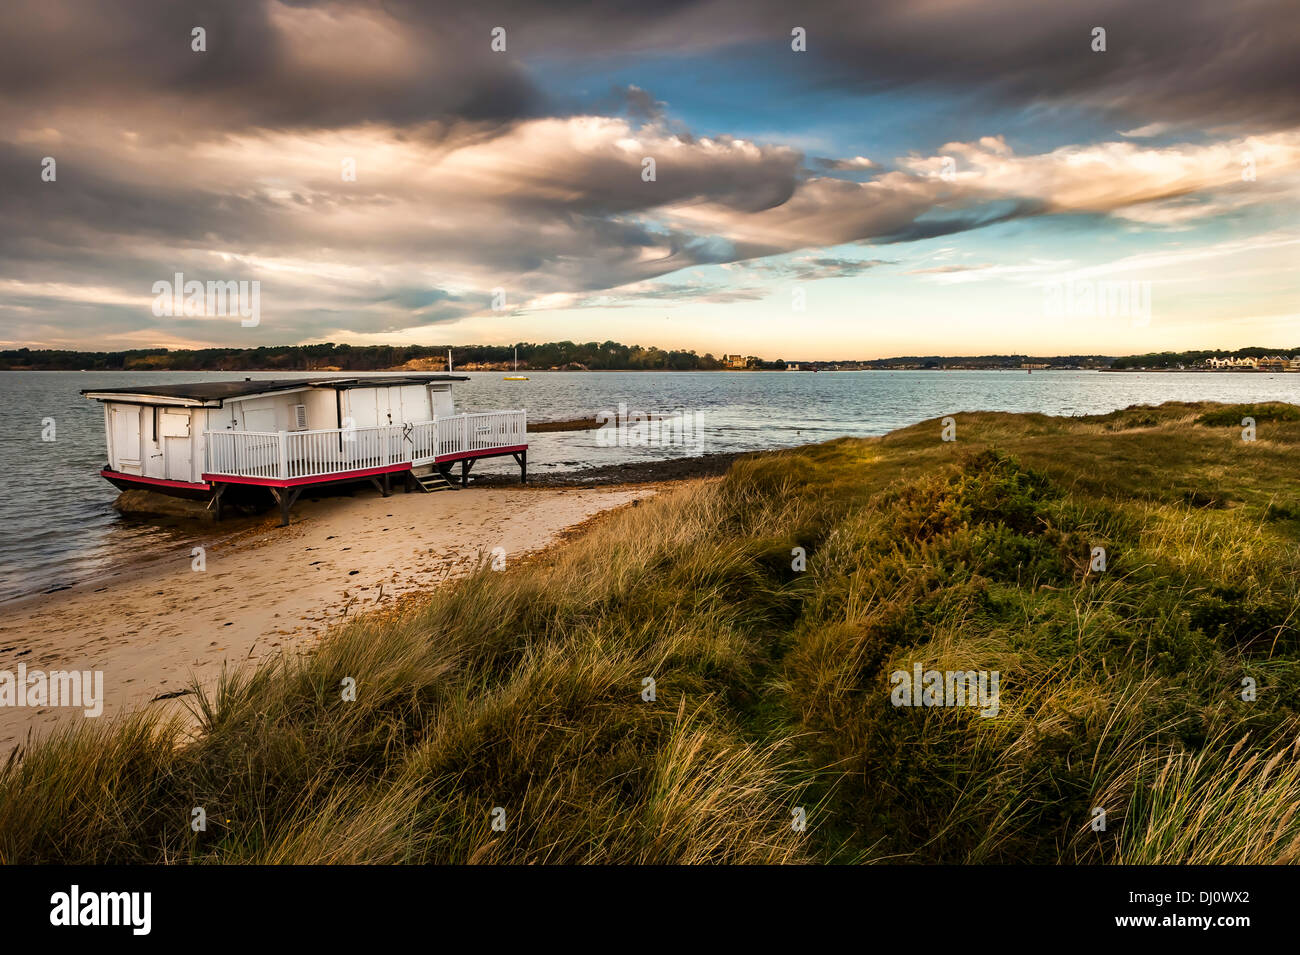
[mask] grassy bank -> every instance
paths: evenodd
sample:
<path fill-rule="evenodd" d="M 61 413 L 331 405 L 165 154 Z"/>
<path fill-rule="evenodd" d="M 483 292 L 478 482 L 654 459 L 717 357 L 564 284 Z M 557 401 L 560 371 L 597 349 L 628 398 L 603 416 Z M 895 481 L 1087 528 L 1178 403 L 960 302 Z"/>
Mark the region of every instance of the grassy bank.
<path fill-rule="evenodd" d="M 1175 404 L 1075 419 L 981 413 L 957 415 L 957 441 L 944 443 L 933 420 L 876 440 L 848 440 L 737 461 L 724 478 L 690 484 L 607 518 L 542 561 L 473 576 L 397 617 L 363 618 L 334 633 L 314 656 L 231 676 L 200 704 L 204 730 L 196 741 L 147 714 L 111 725 L 88 722 L 27 752 L 0 775 L 0 857 L 6 862 L 1281 862 L 1300 858 L 1300 599 L 1300 408 Z M 924 669 L 1000 672 L 999 713 L 986 719 L 971 707 L 893 707 L 890 673 Z M 1241 441 L 1242 416 L 1256 419 L 1257 441 Z M 206 809 L 207 831 L 191 831 L 193 808 Z M 344 678 L 356 680 L 356 702 L 341 698 Z M 1106 549 L 1106 570 L 1093 569 L 1093 547 Z M 808 828 L 795 831 L 792 812 L 803 807 Z M 792 549 L 806 551 L 806 570 L 794 569 Z"/>

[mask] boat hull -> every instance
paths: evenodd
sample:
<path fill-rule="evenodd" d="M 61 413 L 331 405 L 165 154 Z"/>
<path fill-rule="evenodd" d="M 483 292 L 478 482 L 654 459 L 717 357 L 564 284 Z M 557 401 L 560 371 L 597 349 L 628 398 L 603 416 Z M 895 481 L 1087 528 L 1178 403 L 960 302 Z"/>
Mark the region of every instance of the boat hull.
<path fill-rule="evenodd" d="M 193 483 L 150 478 L 122 473 L 105 468 L 100 471 L 100 475 L 120 490 L 145 490 L 193 500 L 206 500 L 211 496 L 212 485 L 208 483 Z"/>

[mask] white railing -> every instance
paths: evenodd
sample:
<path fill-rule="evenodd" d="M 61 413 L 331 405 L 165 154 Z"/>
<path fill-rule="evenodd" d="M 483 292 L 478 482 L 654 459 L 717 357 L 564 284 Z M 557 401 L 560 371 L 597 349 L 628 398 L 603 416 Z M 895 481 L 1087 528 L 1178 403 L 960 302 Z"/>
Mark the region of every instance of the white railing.
<path fill-rule="evenodd" d="M 437 456 L 441 457 L 453 454 L 526 444 L 526 426 L 525 413 L 509 411 L 466 414 L 436 420 L 437 432 Z"/>
<path fill-rule="evenodd" d="M 286 480 L 379 468 L 399 464 L 423 465 L 451 455 L 526 444 L 526 414 L 523 410 L 454 415 L 405 425 L 286 432 L 206 431 L 206 474 Z"/>
<path fill-rule="evenodd" d="M 280 435 L 273 432 L 209 431 L 207 435 L 207 451 L 205 472 L 267 478 L 280 478 Z"/>

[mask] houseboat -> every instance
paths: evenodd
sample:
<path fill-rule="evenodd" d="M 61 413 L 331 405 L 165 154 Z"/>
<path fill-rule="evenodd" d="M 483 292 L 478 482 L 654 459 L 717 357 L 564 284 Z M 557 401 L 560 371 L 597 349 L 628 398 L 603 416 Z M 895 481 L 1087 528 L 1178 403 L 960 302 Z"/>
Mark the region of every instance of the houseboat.
<path fill-rule="evenodd" d="M 456 414 L 451 387 L 468 377 L 447 374 L 219 381 L 82 390 L 83 397 L 103 402 L 108 460 L 100 474 L 121 489 L 145 489 L 206 501 L 220 519 L 223 501 L 249 503 L 269 495 L 279 506 L 283 525 L 288 523 L 291 507 L 306 488 L 352 481 L 370 481 L 387 497 L 396 476 L 408 491 L 452 488 L 452 470 L 458 462 L 463 487 L 475 460 L 511 455 L 520 468 L 521 483 L 527 479 L 526 411 L 516 410 Z"/>

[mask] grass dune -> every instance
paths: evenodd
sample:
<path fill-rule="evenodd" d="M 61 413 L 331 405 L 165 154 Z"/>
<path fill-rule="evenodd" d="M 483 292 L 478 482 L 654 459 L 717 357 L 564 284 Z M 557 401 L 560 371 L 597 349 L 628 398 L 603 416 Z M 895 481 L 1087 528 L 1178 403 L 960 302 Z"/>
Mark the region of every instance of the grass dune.
<path fill-rule="evenodd" d="M 1171 404 L 1082 418 L 977 413 L 957 415 L 957 442 L 941 442 L 939 422 L 926 422 L 879 439 L 841 441 L 738 461 L 724 478 L 687 485 L 597 521 L 590 531 L 539 560 L 497 574 L 486 567 L 398 615 L 363 617 L 332 633 L 312 656 L 230 674 L 197 702 L 202 730 L 194 737 L 150 714 L 65 731 L 25 751 L 0 772 L 0 860 L 7 862 L 361 863 L 1290 862 L 1300 853 L 1300 507 L 1300 408 Z M 889 674 L 919 665 L 940 670 L 998 670 L 999 714 L 986 719 L 971 707 L 893 707 Z M 1256 441 L 1241 441 L 1241 417 L 1256 419 Z M 1091 548 L 1105 547 L 1106 570 L 1090 567 Z M 190 828 L 196 807 L 206 812 L 206 831 Z"/>

